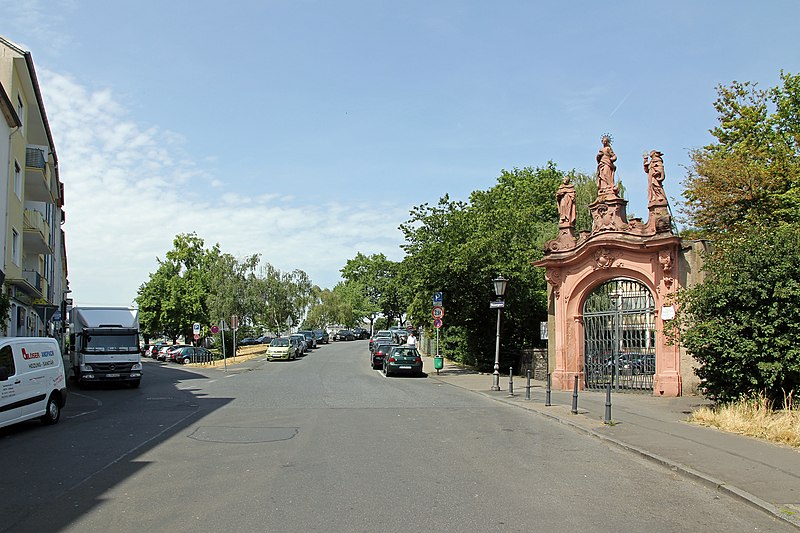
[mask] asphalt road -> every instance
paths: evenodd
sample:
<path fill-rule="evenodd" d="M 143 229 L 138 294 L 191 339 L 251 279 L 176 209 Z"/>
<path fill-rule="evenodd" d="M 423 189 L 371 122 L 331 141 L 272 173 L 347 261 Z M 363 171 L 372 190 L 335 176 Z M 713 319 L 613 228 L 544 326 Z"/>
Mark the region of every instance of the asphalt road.
<path fill-rule="evenodd" d="M 791 531 L 791 527 L 750 507 L 548 419 L 428 378 L 387 377 L 370 369 L 366 340 L 324 345 L 298 361 L 268 363 L 262 360 L 222 370 L 195 369 L 147 360 L 141 389 L 72 390 L 60 424 L 48 428 L 32 422 L 0 430 L 0 456 L 5 459 L 0 482 L 0 531 L 313 531 L 384 532 L 417 531 Z"/>

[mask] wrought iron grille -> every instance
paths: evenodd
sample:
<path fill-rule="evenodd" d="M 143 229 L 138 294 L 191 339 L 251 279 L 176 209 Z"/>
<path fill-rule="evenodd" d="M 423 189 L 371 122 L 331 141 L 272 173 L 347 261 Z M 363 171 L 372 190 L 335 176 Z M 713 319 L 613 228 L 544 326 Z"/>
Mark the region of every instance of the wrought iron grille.
<path fill-rule="evenodd" d="M 652 391 L 655 371 L 655 302 L 648 288 L 638 281 L 627 279 L 616 279 L 605 282 L 593 291 L 584 303 L 583 312 L 585 367 L 585 388 L 590 389 L 605 389 L 610 382 L 616 391 Z"/>

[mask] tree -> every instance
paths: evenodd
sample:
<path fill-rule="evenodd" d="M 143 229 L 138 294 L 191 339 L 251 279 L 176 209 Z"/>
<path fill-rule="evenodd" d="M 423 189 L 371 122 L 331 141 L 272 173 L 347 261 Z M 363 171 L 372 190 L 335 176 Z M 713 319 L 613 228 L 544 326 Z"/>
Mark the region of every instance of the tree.
<path fill-rule="evenodd" d="M 683 210 L 688 222 L 709 238 L 736 231 L 743 225 L 800 221 L 800 190 L 797 185 L 800 178 L 800 76 L 781 72 L 782 85 L 766 90 L 759 90 L 756 84 L 748 82 L 733 82 L 729 87 L 718 86 L 718 99 L 713 104 L 718 113 L 719 125 L 711 131 L 717 141 L 691 153 L 693 164 L 684 183 L 686 203 Z"/>
<path fill-rule="evenodd" d="M 800 316 L 800 106 L 800 77 L 781 73 L 782 85 L 768 90 L 758 90 L 755 84 L 734 82 L 730 87 L 718 86 L 718 97 L 714 105 L 719 115 L 719 126 L 711 130 L 717 141 L 692 153 L 693 165 L 685 182 L 687 203 L 684 210 L 699 235 L 713 240 L 713 250 L 705 260 L 706 279 L 700 284 L 679 294 L 679 319 L 672 325 L 674 334 L 701 365 L 696 371 L 709 395 L 722 401 L 757 392 L 765 392 L 772 400 L 780 400 L 800 384 L 800 355 L 795 347 Z"/>
<path fill-rule="evenodd" d="M 410 307 L 413 319 L 429 323 L 432 292 L 443 291 L 447 313 L 443 332 L 448 355 L 488 369 L 494 360 L 495 315 L 488 312 L 488 301 L 494 297 L 491 280 L 500 273 L 510 279 L 506 300 L 507 304 L 502 333 L 504 347 L 532 346 L 538 339 L 538 322 L 546 318 L 546 287 L 544 276 L 530 265 L 542 256 L 545 242 L 556 236 L 558 216 L 554 193 L 565 175 L 549 162 L 545 167 L 503 170 L 494 187 L 486 191 L 474 191 L 468 203 L 453 201 L 446 195 L 434 206 L 424 204 L 413 209 L 409 220 L 400 227 L 407 239 L 403 247 L 407 254 L 404 263 L 415 296 Z"/>
<path fill-rule="evenodd" d="M 208 317 L 206 298 L 209 291 L 209 282 L 207 274 L 209 263 L 209 257 L 219 253 L 216 245 L 213 251 L 204 250 L 204 241 L 194 233 L 177 235 L 173 242 L 173 249 L 167 252 L 164 260 L 158 260 L 159 268 L 150 276 L 150 280 L 139 288 L 136 300 L 140 310 L 140 323 L 144 331 L 151 334 L 163 333 L 174 340 L 181 334 L 188 338 L 191 334 L 191 326 L 194 322 L 207 323 Z"/>
<path fill-rule="evenodd" d="M 341 270 L 342 276 L 346 282 L 352 283 L 351 287 L 360 286 L 364 295 L 371 305 L 362 306 L 366 315 L 362 318 L 368 318 L 372 326 L 377 313 L 382 313 L 389 323 L 393 323 L 396 318 L 402 318 L 406 311 L 408 303 L 399 263 L 388 260 L 384 254 L 375 254 L 367 257 L 359 252 L 354 258 L 349 260 Z"/>
<path fill-rule="evenodd" d="M 785 394 L 800 387 L 800 347 L 797 342 L 800 333 L 800 225 L 783 224 L 766 233 L 755 228 L 720 241 L 711 261 L 707 261 L 704 268 L 709 275 L 703 283 L 681 294 L 679 321 L 672 325 L 677 329 L 684 328 L 680 337 L 682 343 L 700 364 L 697 371 L 707 395 L 724 402 L 762 390 L 772 401 L 782 401 Z"/>

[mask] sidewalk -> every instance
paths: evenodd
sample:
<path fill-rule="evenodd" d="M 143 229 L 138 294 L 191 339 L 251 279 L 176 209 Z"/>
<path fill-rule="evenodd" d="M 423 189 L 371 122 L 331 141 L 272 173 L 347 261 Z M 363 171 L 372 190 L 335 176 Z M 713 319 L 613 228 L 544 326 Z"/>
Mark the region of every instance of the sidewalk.
<path fill-rule="evenodd" d="M 432 357 L 423 357 L 424 369 L 430 378 L 477 393 L 498 401 L 534 412 L 642 456 L 700 482 L 736 497 L 800 528 L 800 451 L 791 448 L 684 422 L 692 410 L 709 402 L 701 397 L 660 398 L 639 394 L 612 394 L 612 425 L 604 425 L 606 392 L 579 391 L 577 415 L 571 414 L 573 391 L 551 391 L 551 406 L 545 406 L 546 385 L 539 381 L 531 381 L 531 400 L 525 400 L 526 378 L 515 376 L 513 380 L 514 396 L 508 396 L 508 374 L 500 376 L 501 391 L 491 391 L 492 375 L 479 373 L 445 360 L 443 369 L 437 374 Z"/>

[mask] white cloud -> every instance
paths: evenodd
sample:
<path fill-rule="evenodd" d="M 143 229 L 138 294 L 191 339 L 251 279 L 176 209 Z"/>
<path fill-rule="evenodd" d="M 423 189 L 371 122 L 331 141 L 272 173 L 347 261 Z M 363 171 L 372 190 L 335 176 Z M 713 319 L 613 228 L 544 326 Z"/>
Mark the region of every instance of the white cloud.
<path fill-rule="evenodd" d="M 231 189 L 236 185 L 200 166 L 208 158 L 195 163 L 181 135 L 155 126 L 137 124 L 109 90 L 92 90 L 64 75 L 46 70 L 39 75 L 59 159 L 60 176 L 65 185 L 66 235 L 70 284 L 76 304 L 106 304 L 127 305 L 157 265 L 156 257 L 164 257 L 177 233 L 194 231 L 210 246 L 218 242 L 224 251 L 239 256 L 257 253 L 281 270 L 303 269 L 320 286 L 332 286 L 339 278 L 339 268 L 357 252 L 401 255 L 398 246 L 402 239 L 396 227 L 408 210 L 392 205 L 375 205 L 370 209 L 332 203 L 309 204 L 303 199 L 279 193 L 252 195 Z"/>

